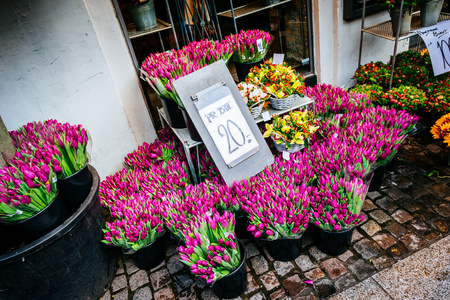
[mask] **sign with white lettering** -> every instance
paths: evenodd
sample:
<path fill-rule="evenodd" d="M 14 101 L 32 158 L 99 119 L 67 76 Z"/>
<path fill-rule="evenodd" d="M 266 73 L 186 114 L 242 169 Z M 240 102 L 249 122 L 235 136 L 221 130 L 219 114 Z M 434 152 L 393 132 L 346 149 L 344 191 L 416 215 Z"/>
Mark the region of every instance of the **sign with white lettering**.
<path fill-rule="evenodd" d="M 450 20 L 446 20 L 448 21 L 443 21 L 435 25 L 428 27 L 421 28 L 415 31 L 423 40 L 429 52 L 433 68 L 434 75 L 437 76 L 444 73 L 448 72 L 450 69 Z"/>
<path fill-rule="evenodd" d="M 259 145 L 237 104 L 231 93 L 203 108 L 199 109 L 199 114 L 202 120 L 218 149 L 220 154 L 227 165 L 232 167 L 259 150 Z M 218 84 L 217 88 L 225 88 Z"/>

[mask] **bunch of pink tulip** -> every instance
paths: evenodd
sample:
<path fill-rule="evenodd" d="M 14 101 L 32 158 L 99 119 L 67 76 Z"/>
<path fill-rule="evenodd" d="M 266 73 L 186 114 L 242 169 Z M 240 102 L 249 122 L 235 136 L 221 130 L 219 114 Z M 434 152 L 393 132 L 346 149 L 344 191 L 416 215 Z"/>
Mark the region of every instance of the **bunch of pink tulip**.
<path fill-rule="evenodd" d="M 88 142 L 90 139 L 86 130 L 80 125 L 71 125 L 67 123 L 62 124 L 55 120 L 50 119 L 43 122 L 35 122 L 29 123 L 21 127 L 16 131 L 11 131 L 10 134 L 13 139 L 15 146 L 20 149 L 27 149 L 32 150 L 38 159 L 43 159 L 46 163 L 51 165 L 58 178 L 64 178 L 69 176 L 82 169 L 89 160 Z"/>
<path fill-rule="evenodd" d="M 9 166 L 0 169 L 0 221 L 5 223 L 16 222 L 29 218 L 41 211 L 51 203 L 57 194 L 56 179 L 54 172 L 43 160 L 35 158 L 34 153 L 27 149 L 17 151 Z"/>
<path fill-rule="evenodd" d="M 359 224 L 364 220 L 364 216 L 360 214 L 368 188 L 362 179 L 354 178 L 350 181 L 336 175 L 324 175 L 320 177 L 317 188 L 313 188 L 310 192 L 311 204 L 311 220 L 316 225 L 324 229 L 331 231 L 338 231 L 348 229 Z"/>
<path fill-rule="evenodd" d="M 132 169 L 149 170 L 151 165 L 155 165 L 160 166 L 172 159 L 177 160 L 181 159 L 181 157 L 178 153 L 178 148 L 174 140 L 166 143 L 156 139 L 153 143 L 149 144 L 145 142 L 139 146 L 137 150 L 127 154 L 127 155 L 124 159 L 124 165 Z"/>
<path fill-rule="evenodd" d="M 228 62 L 233 52 L 231 47 L 228 43 L 209 40 L 206 39 L 198 41 L 194 41 L 190 43 L 182 49 L 183 53 L 192 61 L 196 62 L 203 67 L 207 65 L 211 64 L 219 60 L 223 60 L 226 64 Z"/>
<path fill-rule="evenodd" d="M 269 48 L 272 41 L 272 36 L 267 32 L 256 29 L 257 30 L 242 30 L 237 34 L 232 34 L 224 38 L 224 42 L 231 46 L 233 50 L 233 61 L 241 63 L 257 62 L 258 61 L 265 58 Z"/>
<path fill-rule="evenodd" d="M 238 267 L 241 261 L 241 255 L 238 243 L 234 233 L 235 219 L 233 214 L 225 211 L 222 215 L 218 212 L 200 215 L 191 222 L 191 227 L 186 229 L 185 246 L 180 246 L 179 249 L 181 262 L 190 267 L 192 273 L 204 279 L 209 283 L 224 277 Z"/>
<path fill-rule="evenodd" d="M 142 191 L 137 193 L 132 193 L 124 197 L 120 197 L 113 202 L 110 202 L 111 210 L 114 210 L 114 218 L 111 222 L 107 221 L 105 229 L 103 229 L 104 235 L 102 242 L 109 245 L 113 245 L 121 247 L 125 250 L 138 250 L 152 243 L 153 241 L 164 233 L 163 224 L 163 220 L 160 215 L 160 201 L 155 197 L 148 193 Z"/>

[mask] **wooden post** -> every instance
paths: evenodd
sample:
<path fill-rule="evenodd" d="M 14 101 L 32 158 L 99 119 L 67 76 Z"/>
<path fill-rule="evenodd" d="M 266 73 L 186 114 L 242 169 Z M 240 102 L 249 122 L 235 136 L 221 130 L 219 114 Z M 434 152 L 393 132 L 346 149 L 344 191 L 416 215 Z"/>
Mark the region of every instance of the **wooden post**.
<path fill-rule="evenodd" d="M 3 122 L 3 121 L 0 115 L 0 167 L 2 167 L 7 166 L 9 161 L 14 157 L 16 151 L 11 137 L 6 127 Z"/>

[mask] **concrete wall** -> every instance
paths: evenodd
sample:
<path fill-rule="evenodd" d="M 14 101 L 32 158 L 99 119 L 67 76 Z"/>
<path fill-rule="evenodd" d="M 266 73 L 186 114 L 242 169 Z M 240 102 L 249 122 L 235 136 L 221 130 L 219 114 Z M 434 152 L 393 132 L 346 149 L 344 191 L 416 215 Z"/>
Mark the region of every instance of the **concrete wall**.
<path fill-rule="evenodd" d="M 343 0 L 312 0 L 315 61 L 316 74 L 318 74 L 318 83 L 328 83 L 338 86 L 343 86 L 350 87 L 356 85 L 356 80 L 351 79 L 358 66 L 359 49 L 361 34 L 361 19 L 347 21 L 343 19 Z M 394 50 L 394 42 L 365 33 L 364 35 L 361 65 L 372 61 L 377 61 L 388 62 Z M 365 20 L 365 27 L 379 23 L 390 19 L 388 12 L 384 11 L 373 15 L 367 16 Z M 407 50 L 409 40 L 404 40 L 399 42 L 397 52 L 401 52 Z"/>
<path fill-rule="evenodd" d="M 122 168 L 122 161 L 124 156 L 145 141 L 150 142 L 157 137 L 143 98 L 135 71 L 122 33 L 110 0 L 74 0 L 68 1 L 46 0 L 24 0 L 12 1 L 0 0 L 0 113 L 8 130 L 12 130 L 28 122 L 54 118 L 61 122 L 68 122 L 72 124 L 81 124 L 88 129 L 93 139 L 92 164 L 98 171 L 102 178 Z"/>

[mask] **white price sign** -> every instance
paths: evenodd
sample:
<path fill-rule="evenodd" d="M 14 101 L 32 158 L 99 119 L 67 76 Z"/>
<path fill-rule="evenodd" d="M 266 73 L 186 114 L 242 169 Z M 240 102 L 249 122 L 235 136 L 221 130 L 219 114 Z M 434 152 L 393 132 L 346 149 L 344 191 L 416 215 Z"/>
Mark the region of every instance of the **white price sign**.
<path fill-rule="evenodd" d="M 423 40 L 429 52 L 433 68 L 434 76 L 437 76 L 444 73 L 448 72 L 450 69 L 450 19 L 439 23 L 435 25 L 428 27 L 421 28 L 415 31 Z"/>
<path fill-rule="evenodd" d="M 230 93 L 224 97 L 199 110 L 199 114 L 201 119 L 205 125 L 225 163 L 230 167 L 232 167 L 259 150 L 259 145 L 235 100 Z"/>

